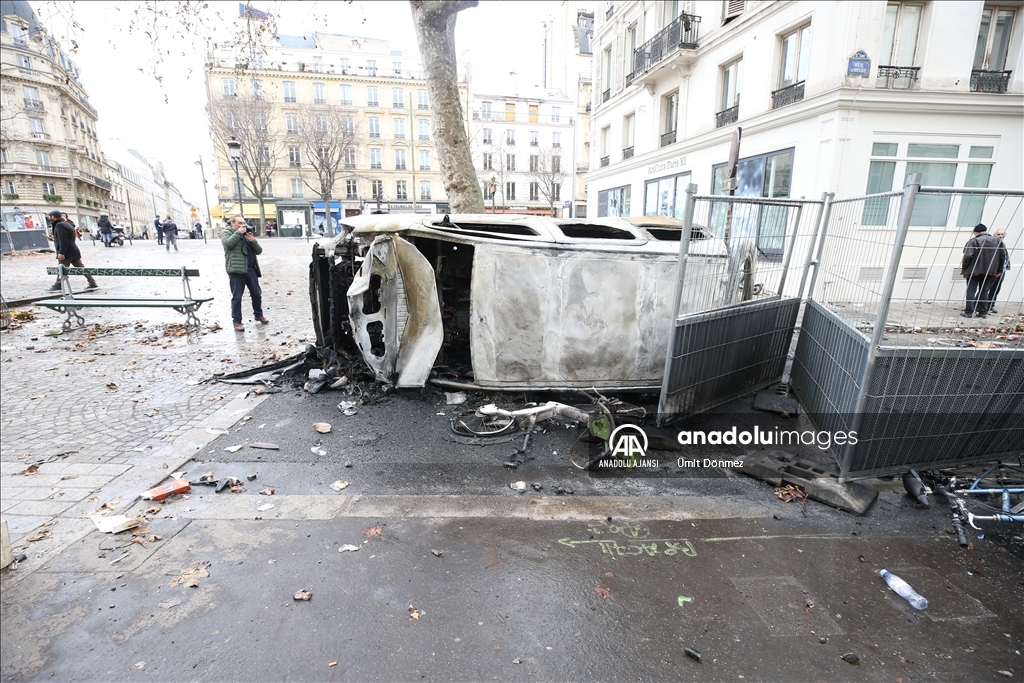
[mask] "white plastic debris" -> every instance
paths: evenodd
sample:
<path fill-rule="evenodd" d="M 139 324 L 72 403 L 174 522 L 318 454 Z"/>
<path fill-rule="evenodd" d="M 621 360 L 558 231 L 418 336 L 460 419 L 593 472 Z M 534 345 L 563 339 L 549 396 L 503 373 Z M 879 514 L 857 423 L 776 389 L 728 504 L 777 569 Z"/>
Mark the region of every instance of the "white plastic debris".
<path fill-rule="evenodd" d="M 349 482 L 342 480 L 337 480 L 329 486 L 336 491 L 341 491 L 349 485 Z"/>
<path fill-rule="evenodd" d="M 527 485 L 525 481 L 519 481 L 510 483 L 509 487 L 517 492 L 522 493 L 527 490 Z"/>
<path fill-rule="evenodd" d="M 317 380 L 325 376 L 326 373 L 321 369 L 314 369 L 309 369 L 308 376 L 309 380 Z"/>
<path fill-rule="evenodd" d="M 90 517 L 94 522 L 97 528 L 104 533 L 117 533 L 139 526 L 145 521 L 139 518 L 130 518 L 124 515 L 114 515 L 108 516 L 94 515 Z"/>
<path fill-rule="evenodd" d="M 323 456 L 327 454 L 327 451 L 319 447 L 314 446 L 310 449 L 312 453 L 319 456 Z"/>
<path fill-rule="evenodd" d="M 267 503 L 258 507 L 257 510 L 260 512 L 264 512 L 269 510 L 275 507 L 274 504 Z"/>
<path fill-rule="evenodd" d="M 359 550 L 358 546 L 350 544 L 346 544 L 339 548 L 339 552 L 345 552 L 350 551 L 354 552 Z"/>
<path fill-rule="evenodd" d="M 463 405 L 468 399 L 468 395 L 464 392 L 445 392 L 446 400 L 446 405 Z"/>
<path fill-rule="evenodd" d="M 332 424 L 324 422 L 319 422 L 313 424 L 314 429 L 319 433 L 324 434 L 332 432 Z"/>
<path fill-rule="evenodd" d="M 349 416 L 355 415 L 357 412 L 356 407 L 358 402 L 354 401 L 341 401 L 337 406 L 338 408 L 344 415 Z"/>
<path fill-rule="evenodd" d="M 329 388 L 334 389 L 340 388 L 346 386 L 349 382 L 348 376 L 342 376 L 334 381 Z"/>

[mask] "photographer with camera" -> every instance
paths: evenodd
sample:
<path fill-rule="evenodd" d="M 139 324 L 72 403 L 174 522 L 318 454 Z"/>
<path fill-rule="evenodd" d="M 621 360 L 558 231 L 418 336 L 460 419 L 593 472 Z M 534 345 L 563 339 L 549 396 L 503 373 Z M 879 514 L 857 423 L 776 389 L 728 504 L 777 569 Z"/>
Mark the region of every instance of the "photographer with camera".
<path fill-rule="evenodd" d="M 220 235 L 225 254 L 225 264 L 228 275 L 232 297 L 231 308 L 234 330 L 243 331 L 241 301 L 244 291 L 248 288 L 252 302 L 254 319 L 263 324 L 268 324 L 269 320 L 262 313 L 262 294 L 258 279 L 261 275 L 257 257 L 262 252 L 262 248 L 256 238 L 250 231 L 242 216 L 234 216 L 230 220 L 226 229 Z"/>

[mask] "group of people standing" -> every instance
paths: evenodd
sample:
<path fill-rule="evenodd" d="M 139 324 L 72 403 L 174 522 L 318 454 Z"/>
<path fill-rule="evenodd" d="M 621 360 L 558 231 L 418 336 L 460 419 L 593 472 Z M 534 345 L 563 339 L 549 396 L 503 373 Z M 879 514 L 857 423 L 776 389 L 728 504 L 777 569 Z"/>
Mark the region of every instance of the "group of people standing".
<path fill-rule="evenodd" d="M 966 303 L 962 316 L 968 318 L 976 317 L 985 318 L 989 313 L 998 314 L 994 306 L 1007 272 L 1010 268 L 1008 252 L 1003 241 L 1007 232 L 1002 228 L 995 230 L 993 234 L 988 234 L 987 225 L 977 224 L 973 231 L 972 238 L 965 244 L 960 274 L 967 280 Z"/>

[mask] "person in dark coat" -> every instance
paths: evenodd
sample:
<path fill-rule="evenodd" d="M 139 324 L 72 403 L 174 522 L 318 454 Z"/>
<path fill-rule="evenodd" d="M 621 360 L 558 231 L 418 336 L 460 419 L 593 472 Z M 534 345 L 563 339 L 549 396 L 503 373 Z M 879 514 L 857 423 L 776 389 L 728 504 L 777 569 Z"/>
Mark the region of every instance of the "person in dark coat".
<path fill-rule="evenodd" d="M 178 251 L 176 240 L 177 241 L 178 228 L 170 216 L 166 216 L 166 221 L 161 225 L 166 251 L 169 252 L 172 245 L 174 246 L 174 251 Z"/>
<path fill-rule="evenodd" d="M 993 314 L 998 314 L 994 307 L 1002 286 L 1003 282 L 1006 278 L 1011 267 L 1009 262 L 1008 250 L 1004 252 L 1007 257 L 1003 263 L 1002 272 L 993 290 L 991 301 L 991 307 L 989 312 Z M 1006 228 L 998 228 L 993 233 L 994 237 L 998 238 L 1005 246 Z"/>
<path fill-rule="evenodd" d="M 54 245 L 58 262 L 66 267 L 72 267 L 85 268 L 80 251 L 76 243 L 77 235 L 76 229 L 71 222 L 65 219 L 61 212 L 53 210 L 47 216 L 53 228 Z M 88 283 L 87 289 L 97 289 L 98 285 L 92 275 L 86 276 Z M 61 283 L 59 275 L 57 281 L 50 287 L 50 291 L 61 291 Z"/>
<path fill-rule="evenodd" d="M 162 222 L 160 216 L 155 216 L 153 223 L 158 245 L 163 245 L 163 239 Z"/>
<path fill-rule="evenodd" d="M 983 224 L 977 224 L 974 229 L 972 237 L 965 246 L 960 274 L 967 280 L 966 304 L 963 317 L 972 318 L 975 314 L 982 318 L 986 317 L 992 305 L 994 291 L 1000 280 L 1003 267 L 1009 258 L 1002 240 L 987 233 L 987 227 Z"/>
<path fill-rule="evenodd" d="M 105 247 L 109 247 L 111 246 L 113 231 L 113 227 L 107 215 L 101 215 L 97 224 L 101 235 L 102 241 Z"/>

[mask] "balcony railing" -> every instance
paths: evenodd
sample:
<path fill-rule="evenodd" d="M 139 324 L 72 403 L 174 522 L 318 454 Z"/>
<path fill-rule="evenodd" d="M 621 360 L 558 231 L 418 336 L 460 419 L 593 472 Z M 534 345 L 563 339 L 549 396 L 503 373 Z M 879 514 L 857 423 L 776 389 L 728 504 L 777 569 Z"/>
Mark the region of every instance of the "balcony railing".
<path fill-rule="evenodd" d="M 420 171 L 430 171 L 430 167 L 431 166 L 422 164 L 418 167 Z"/>
<path fill-rule="evenodd" d="M 624 160 L 634 157 L 634 149 L 633 145 L 628 147 L 623 149 L 622 152 L 622 157 Z"/>
<path fill-rule="evenodd" d="M 347 170 L 351 170 L 356 168 L 356 163 L 354 162 L 350 162 L 346 161 L 344 164 L 344 168 Z"/>
<path fill-rule="evenodd" d="M 395 170 L 407 170 L 407 167 L 405 163 L 396 163 L 395 166 Z"/>
<path fill-rule="evenodd" d="M 972 70 L 970 85 L 971 92 L 1002 93 L 1006 92 L 1012 71 L 1010 70 L 997 71 L 977 70 Z"/>
<path fill-rule="evenodd" d="M 677 132 L 676 129 L 660 135 L 660 146 L 663 147 L 675 143 L 677 138 L 676 137 Z"/>
<path fill-rule="evenodd" d="M 738 120 L 738 113 L 739 105 L 737 105 L 716 113 L 716 128 L 718 128 L 734 123 Z"/>
<path fill-rule="evenodd" d="M 627 78 L 627 84 L 631 83 L 635 78 L 652 69 L 663 60 L 682 49 L 696 50 L 698 46 L 699 25 L 701 20 L 697 15 L 681 14 L 677 19 L 656 34 L 653 38 L 634 50 L 633 59 L 633 71 Z"/>
<path fill-rule="evenodd" d="M 397 133 L 397 131 L 394 135 L 394 139 L 399 140 L 404 140 L 406 137 L 404 133 Z"/>
<path fill-rule="evenodd" d="M 420 134 L 417 138 L 421 141 L 428 141 L 430 140 L 430 136 L 428 135 Z"/>
<path fill-rule="evenodd" d="M 878 78 L 885 81 L 878 86 L 893 89 L 910 89 L 919 77 L 920 67 L 912 67 L 887 65 L 878 67 Z"/>
<path fill-rule="evenodd" d="M 24 101 L 25 108 L 33 110 L 42 111 L 44 110 L 43 102 L 35 99 L 25 98 Z"/>
<path fill-rule="evenodd" d="M 791 85 L 772 92 L 772 109 L 778 108 L 801 101 L 804 97 L 804 81 L 800 81 Z"/>
<path fill-rule="evenodd" d="M 290 161 L 289 163 L 289 167 L 294 168 L 300 168 L 301 166 L 301 162 L 299 161 Z"/>
<path fill-rule="evenodd" d="M 0 169 L 7 172 L 34 174 L 36 173 L 48 175 L 67 175 L 70 171 L 69 167 L 65 166 L 57 166 L 33 164 L 18 162 L 7 162 L 0 165 Z"/>
<path fill-rule="evenodd" d="M 52 137 L 50 135 L 44 132 L 32 131 L 30 134 L 32 139 L 43 140 L 48 140 Z"/>
<path fill-rule="evenodd" d="M 421 193 L 420 198 L 421 201 L 426 201 L 431 200 L 431 194 L 429 193 Z"/>
<path fill-rule="evenodd" d="M 294 103 L 297 101 L 295 96 L 285 96 L 284 98 L 284 102 L 287 103 Z"/>
<path fill-rule="evenodd" d="M 600 158 L 600 165 L 601 167 L 605 167 L 609 165 L 610 161 L 610 156 L 605 156 Z"/>
<path fill-rule="evenodd" d="M 429 109 L 429 104 L 423 103 L 419 103 L 417 108 L 421 110 L 425 110 Z"/>
<path fill-rule="evenodd" d="M 576 173 L 584 173 L 589 172 L 589 163 L 578 163 L 576 166 Z"/>

